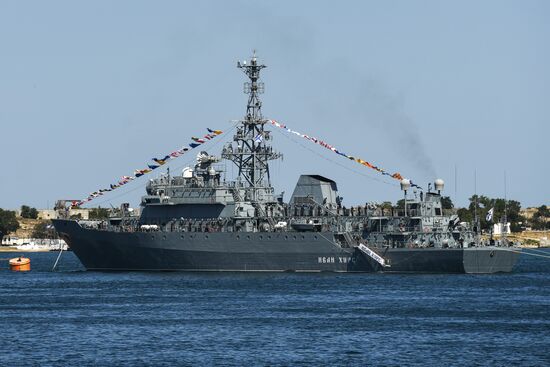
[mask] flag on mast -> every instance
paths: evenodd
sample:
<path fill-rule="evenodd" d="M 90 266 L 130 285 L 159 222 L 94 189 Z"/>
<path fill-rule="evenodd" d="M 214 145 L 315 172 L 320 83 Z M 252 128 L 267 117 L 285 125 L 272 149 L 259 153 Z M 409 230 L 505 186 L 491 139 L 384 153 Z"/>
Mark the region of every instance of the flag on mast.
<path fill-rule="evenodd" d="M 487 222 L 492 221 L 493 217 L 494 207 L 492 208 L 487 212 L 486 219 Z"/>

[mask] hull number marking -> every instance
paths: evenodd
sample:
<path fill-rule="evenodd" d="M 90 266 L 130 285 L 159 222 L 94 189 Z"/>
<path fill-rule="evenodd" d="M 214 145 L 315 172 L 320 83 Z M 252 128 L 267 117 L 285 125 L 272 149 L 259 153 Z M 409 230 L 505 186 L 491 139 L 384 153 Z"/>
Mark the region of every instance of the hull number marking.
<path fill-rule="evenodd" d="M 321 264 L 325 264 L 343 263 L 347 263 L 351 261 L 351 257 L 343 256 L 345 257 L 318 257 L 318 263 Z"/>

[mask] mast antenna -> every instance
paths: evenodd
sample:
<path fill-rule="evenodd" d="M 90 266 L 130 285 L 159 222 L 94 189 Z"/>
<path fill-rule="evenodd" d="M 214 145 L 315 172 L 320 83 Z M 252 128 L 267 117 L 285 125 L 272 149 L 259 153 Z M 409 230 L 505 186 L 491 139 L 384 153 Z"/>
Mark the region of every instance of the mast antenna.
<path fill-rule="evenodd" d="M 244 93 L 249 95 L 244 119 L 240 120 L 233 140 L 237 143 L 236 147 L 230 144 L 225 146 L 222 153 L 223 158 L 233 161 L 237 167 L 239 178 L 243 178 L 248 188 L 250 200 L 257 201 L 269 197 L 273 190 L 271 186 L 269 166 L 268 161 L 280 158 L 281 154 L 273 151 L 272 147 L 267 143 L 271 138 L 271 132 L 265 129 L 265 124 L 269 121 L 264 119 L 261 111 L 262 103 L 259 96 L 265 91 L 264 83 L 260 81 L 260 73 L 267 66 L 260 63 L 254 49 L 251 60 L 237 61 L 237 68 L 242 70 L 249 80 L 244 83 Z"/>
<path fill-rule="evenodd" d="M 476 228 L 476 235 L 478 242 L 479 240 L 479 235 L 481 232 L 480 226 L 480 222 L 478 216 L 477 205 L 478 207 L 477 187 L 477 171 L 478 170 L 474 169 L 474 199 L 475 197 L 474 206 L 474 221 Z"/>
<path fill-rule="evenodd" d="M 503 240 L 506 241 L 507 231 L 508 230 L 507 223 L 507 180 L 506 171 L 504 171 L 504 214 L 502 227 L 503 229 L 502 237 L 503 235 Z"/>

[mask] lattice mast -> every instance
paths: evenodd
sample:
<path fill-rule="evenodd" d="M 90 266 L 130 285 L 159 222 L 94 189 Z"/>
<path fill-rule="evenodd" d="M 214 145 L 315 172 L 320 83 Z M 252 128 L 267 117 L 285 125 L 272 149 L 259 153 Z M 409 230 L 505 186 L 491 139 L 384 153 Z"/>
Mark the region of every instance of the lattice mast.
<path fill-rule="evenodd" d="M 243 120 L 241 120 L 233 140 L 237 143 L 236 147 L 230 145 L 225 147 L 221 157 L 228 159 L 234 162 L 238 168 L 238 175 L 245 180 L 245 184 L 253 190 L 249 190 L 252 200 L 257 200 L 259 191 L 272 191 L 271 187 L 269 166 L 268 161 L 280 158 L 281 154 L 273 151 L 272 147 L 265 142 L 271 140 L 270 131 L 264 130 L 265 124 L 269 121 L 263 118 L 261 110 L 262 105 L 259 95 L 264 92 L 264 85 L 260 80 L 260 71 L 267 66 L 258 63 L 255 50 L 253 55 L 249 62 L 245 61 L 237 63 L 237 67 L 243 70 L 251 81 L 244 83 L 244 93 L 249 94 L 246 114 Z"/>

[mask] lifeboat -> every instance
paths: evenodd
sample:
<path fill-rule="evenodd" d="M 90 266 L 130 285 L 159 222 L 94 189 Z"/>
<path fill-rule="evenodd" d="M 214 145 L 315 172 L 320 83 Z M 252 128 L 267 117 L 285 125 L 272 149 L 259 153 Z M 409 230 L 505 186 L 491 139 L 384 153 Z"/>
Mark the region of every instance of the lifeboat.
<path fill-rule="evenodd" d="M 20 272 L 31 271 L 30 260 L 31 259 L 20 256 L 19 257 L 10 259 L 9 262 L 10 270 L 15 271 L 22 271 Z"/>

